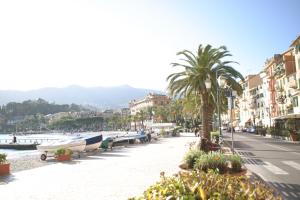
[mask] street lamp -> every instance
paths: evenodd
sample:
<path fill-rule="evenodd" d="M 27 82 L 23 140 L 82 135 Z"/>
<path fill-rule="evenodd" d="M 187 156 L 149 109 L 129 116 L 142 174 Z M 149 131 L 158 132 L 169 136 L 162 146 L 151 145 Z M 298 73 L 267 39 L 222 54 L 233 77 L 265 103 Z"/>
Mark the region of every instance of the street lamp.
<path fill-rule="evenodd" d="M 269 126 L 271 129 L 271 111 L 269 107 L 266 107 L 266 111 L 268 112 L 269 118 Z"/>
<path fill-rule="evenodd" d="M 226 83 L 226 79 L 222 76 L 218 77 L 218 70 L 216 70 L 216 79 L 217 79 L 216 83 L 217 89 L 216 87 L 217 93 L 217 98 L 216 96 L 217 104 L 218 120 L 219 127 L 219 131 L 220 143 L 222 143 L 222 122 L 220 112 L 219 91 L 219 87 L 224 88 Z"/>
<path fill-rule="evenodd" d="M 211 89 L 211 82 L 210 78 L 207 78 L 205 81 L 206 90 L 207 89 Z"/>

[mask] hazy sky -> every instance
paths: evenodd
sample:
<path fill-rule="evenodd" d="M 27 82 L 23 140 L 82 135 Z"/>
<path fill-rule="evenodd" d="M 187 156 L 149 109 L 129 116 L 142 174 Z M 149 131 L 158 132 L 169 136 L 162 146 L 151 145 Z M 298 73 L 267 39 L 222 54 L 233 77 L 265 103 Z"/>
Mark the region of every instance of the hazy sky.
<path fill-rule="evenodd" d="M 128 84 L 134 87 L 164 90 L 167 85 L 166 78 L 173 70 L 169 63 L 178 61 L 177 52 L 184 49 L 195 51 L 200 43 L 211 44 L 215 46 L 226 45 L 235 57 L 231 58 L 241 64 L 237 67 L 244 75 L 258 72 L 264 64 L 265 59 L 270 57 L 275 53 L 280 53 L 286 50 L 290 44 L 300 33 L 300 18 L 299 13 L 300 1 L 296 0 L 238 0 L 197 0 L 147 0 L 101 0 L 77 1 L 53 0 L 49 1 L 37 0 L 12 0 L 6 1 L 0 0 L 0 66 L 1 72 L 0 89 L 11 89 L 26 90 L 44 87 L 62 87 L 70 85 L 93 86 L 112 86 Z"/>

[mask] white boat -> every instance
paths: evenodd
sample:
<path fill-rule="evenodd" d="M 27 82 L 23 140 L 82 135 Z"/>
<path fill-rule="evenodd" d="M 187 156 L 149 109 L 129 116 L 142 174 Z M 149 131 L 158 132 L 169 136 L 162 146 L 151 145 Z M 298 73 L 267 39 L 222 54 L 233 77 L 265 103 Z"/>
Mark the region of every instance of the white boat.
<path fill-rule="evenodd" d="M 60 140 L 47 143 L 43 143 L 37 146 L 37 150 L 43 152 L 43 153 L 41 156 L 41 160 L 46 160 L 47 156 L 47 154 L 54 154 L 54 153 L 57 149 L 64 148 L 72 150 L 74 152 L 81 152 L 85 150 L 86 145 L 86 141 L 83 139 L 67 139 L 63 140 Z"/>

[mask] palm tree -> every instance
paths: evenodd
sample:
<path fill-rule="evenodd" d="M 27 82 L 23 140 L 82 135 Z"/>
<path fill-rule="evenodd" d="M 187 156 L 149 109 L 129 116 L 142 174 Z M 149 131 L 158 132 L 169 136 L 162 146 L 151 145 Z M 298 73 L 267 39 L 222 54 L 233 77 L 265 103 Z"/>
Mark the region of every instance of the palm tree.
<path fill-rule="evenodd" d="M 141 110 L 137 113 L 137 117 L 138 119 L 141 123 L 142 127 L 140 128 L 144 128 L 144 122 L 147 116 L 145 115 L 147 114 L 144 110 Z"/>
<path fill-rule="evenodd" d="M 234 61 L 223 61 L 223 59 L 231 55 L 224 45 L 218 48 L 214 48 L 210 45 L 205 46 L 199 45 L 197 53 L 195 56 L 191 51 L 184 50 L 176 54 L 184 57 L 184 63 L 172 63 L 173 66 L 179 66 L 184 68 L 183 71 L 171 74 L 166 78 L 169 82 L 168 88 L 172 96 L 187 97 L 193 94 L 199 96 L 200 98 L 203 132 L 203 137 L 210 139 L 210 134 L 213 114 L 216 106 L 215 99 L 216 99 L 217 81 L 216 75 L 225 77 L 228 86 L 241 93 L 243 87 L 236 81 L 237 77 L 243 80 L 243 75 L 230 66 Z M 210 79 L 212 89 L 206 88 L 205 81 Z"/>

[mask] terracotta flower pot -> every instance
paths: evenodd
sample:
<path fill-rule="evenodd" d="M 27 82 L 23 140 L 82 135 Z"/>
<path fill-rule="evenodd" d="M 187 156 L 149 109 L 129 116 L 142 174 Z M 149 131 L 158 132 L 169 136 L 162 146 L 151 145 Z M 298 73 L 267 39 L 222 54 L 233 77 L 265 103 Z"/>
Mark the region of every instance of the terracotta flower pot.
<path fill-rule="evenodd" d="M 66 161 L 70 161 L 71 159 L 71 155 L 60 155 L 56 157 L 57 161 L 61 161 L 59 162 Z"/>
<path fill-rule="evenodd" d="M 6 164 L 0 164 L 0 177 L 2 175 L 6 175 L 10 173 L 10 164 L 8 163 Z"/>

